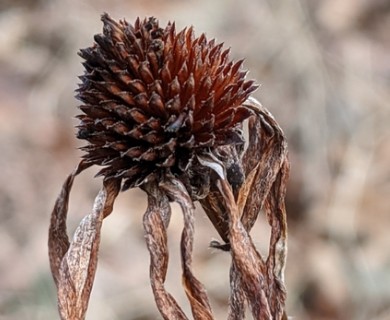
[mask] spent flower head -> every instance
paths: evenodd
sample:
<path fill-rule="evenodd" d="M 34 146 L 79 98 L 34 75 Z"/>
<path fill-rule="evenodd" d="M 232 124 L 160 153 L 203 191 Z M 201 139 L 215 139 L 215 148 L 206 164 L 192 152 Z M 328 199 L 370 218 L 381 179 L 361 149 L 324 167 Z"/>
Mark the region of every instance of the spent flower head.
<path fill-rule="evenodd" d="M 172 174 L 184 182 L 193 199 L 204 195 L 203 189 L 209 175 L 208 170 L 201 169 L 197 156 L 215 151 L 219 146 L 244 143 L 241 125 L 253 112 L 242 104 L 256 88 L 253 81 L 245 81 L 246 72 L 241 69 L 242 60 L 234 62 L 229 59 L 229 49 L 223 49 L 223 45 L 207 39 L 204 34 L 196 38 L 192 27 L 176 33 L 175 24 L 170 23 L 164 28 L 159 27 L 158 21 L 154 18 L 142 20 L 137 19 L 134 26 L 124 21 L 115 22 L 105 13 L 102 18 L 104 24 L 103 33 L 95 36 L 95 45 L 79 52 L 84 61 L 85 73 L 81 78 L 82 82 L 78 90 L 78 97 L 84 104 L 79 107 L 84 114 L 77 116 L 81 121 L 78 127 L 78 138 L 88 141 L 88 145 L 82 148 L 86 153 L 83 157 L 90 163 L 105 167 L 98 173 L 108 179 L 124 179 L 123 190 L 139 186 L 153 178 L 161 179 L 165 174 Z"/>
<path fill-rule="evenodd" d="M 230 279 L 229 319 L 244 319 L 247 305 L 255 320 L 287 319 L 284 309 L 286 295 L 283 276 L 286 258 L 287 227 L 284 200 L 289 169 L 286 144 L 282 130 L 269 112 L 249 95 L 257 88 L 253 81 L 246 81 L 247 72 L 242 70 L 242 60 L 235 62 L 229 59 L 229 50 L 203 35 L 196 37 L 192 27 L 177 32 L 174 22 L 161 29 L 156 18 L 137 19 L 133 25 L 124 20 L 116 22 L 107 14 L 102 14 L 103 34 L 95 35 L 93 46 L 79 51 L 85 70 L 76 95 L 81 102 L 77 137 L 88 142 L 82 147 L 83 156 L 75 170 L 67 177 L 53 209 L 49 231 L 49 254 L 51 270 L 57 287 L 58 305 L 61 319 L 82 320 L 85 316 L 97 266 L 102 221 L 110 214 L 119 191 L 140 186 L 148 195 L 148 207 L 143 217 L 146 244 L 150 254 L 150 279 L 157 307 L 164 319 L 189 319 L 165 286 L 169 255 L 167 235 L 171 212 L 169 201 L 179 202 L 183 216 L 183 229 L 180 244 L 183 285 L 195 319 L 214 319 L 213 314 L 205 288 L 192 272 L 192 257 L 195 217 L 194 202 L 198 200 L 224 243 L 212 241 L 210 246 L 230 252 L 232 259 Z M 68 238 L 66 226 L 69 197 L 75 176 L 92 165 L 101 166 L 98 176 L 103 176 L 103 186 L 96 199 L 91 213 L 84 218 L 76 230 L 72 242 Z M 267 216 L 271 231 L 268 256 L 266 261 L 253 244 L 250 233 L 261 209 Z M 243 128 L 247 123 L 249 136 L 246 149 Z"/>

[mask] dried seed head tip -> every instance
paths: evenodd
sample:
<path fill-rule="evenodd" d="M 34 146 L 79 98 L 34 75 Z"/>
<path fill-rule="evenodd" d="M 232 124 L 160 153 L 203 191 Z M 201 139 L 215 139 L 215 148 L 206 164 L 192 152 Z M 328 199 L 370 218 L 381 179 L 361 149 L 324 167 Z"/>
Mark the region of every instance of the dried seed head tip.
<path fill-rule="evenodd" d="M 212 152 L 220 146 L 231 144 L 235 145 L 244 143 L 240 124 L 251 115 L 251 111 L 242 105 L 248 97 L 257 87 L 253 81 L 245 81 L 246 72 L 241 69 L 242 60 L 234 62 L 229 59 L 229 50 L 212 40 L 208 41 L 204 34 L 195 38 L 192 27 L 176 32 L 174 23 L 170 23 L 164 28 L 159 27 L 158 21 L 153 17 L 143 20 L 137 19 L 133 25 L 125 21 L 115 22 L 108 14 L 102 14 L 103 34 L 94 35 L 94 45 L 79 52 L 84 61 L 85 71 L 78 89 L 78 97 L 82 102 L 77 135 L 80 139 L 88 140 L 88 144 L 82 148 L 86 161 L 91 164 L 96 164 L 105 167 L 98 173 L 106 179 L 123 179 L 123 189 L 139 186 L 149 179 L 155 178 L 159 179 L 166 173 L 172 174 L 191 184 L 192 173 L 196 171 L 207 174 L 207 170 L 199 170 L 196 155 Z"/>

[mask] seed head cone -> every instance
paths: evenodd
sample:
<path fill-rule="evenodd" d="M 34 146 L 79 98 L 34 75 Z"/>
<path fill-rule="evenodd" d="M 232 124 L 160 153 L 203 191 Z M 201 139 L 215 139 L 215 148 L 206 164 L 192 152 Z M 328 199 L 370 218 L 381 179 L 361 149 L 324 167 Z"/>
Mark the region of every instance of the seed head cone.
<path fill-rule="evenodd" d="M 164 29 L 159 27 L 158 21 L 153 17 L 143 20 L 137 19 L 133 26 L 124 20 L 117 22 L 104 13 L 102 20 L 104 25 L 102 34 L 95 35 L 93 46 L 80 50 L 79 54 L 84 60 L 85 71 L 78 89 L 78 99 L 82 101 L 77 137 L 88 141 L 87 145 L 81 148 L 86 153 L 82 156 L 86 162 L 104 167 L 99 173 L 106 179 L 123 179 L 123 190 L 141 185 L 152 178 L 161 179 L 166 174 L 172 174 L 184 182 L 193 198 L 199 196 L 199 188 L 208 181 L 209 169 L 202 167 L 197 159 L 197 155 L 212 153 L 223 145 L 243 145 L 243 137 L 241 127 L 242 122 L 251 115 L 251 111 L 241 105 L 257 87 L 253 81 L 246 81 L 246 71 L 241 70 L 242 60 L 234 62 L 229 59 L 229 50 L 224 50 L 222 44 L 217 44 L 214 40 L 208 41 L 204 34 L 196 38 L 192 28 L 185 29 L 177 33 L 174 23 L 169 23 Z"/>

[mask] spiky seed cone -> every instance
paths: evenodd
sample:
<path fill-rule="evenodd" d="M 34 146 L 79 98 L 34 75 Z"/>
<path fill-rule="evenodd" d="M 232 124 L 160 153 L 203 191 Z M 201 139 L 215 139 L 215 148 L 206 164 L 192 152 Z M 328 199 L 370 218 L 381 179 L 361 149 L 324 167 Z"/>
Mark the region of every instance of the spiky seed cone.
<path fill-rule="evenodd" d="M 91 47 L 81 50 L 79 54 L 84 60 L 85 72 L 78 90 L 78 97 L 84 104 L 79 107 L 84 114 L 79 115 L 78 138 L 88 140 L 88 145 L 81 148 L 85 151 L 84 158 L 90 163 L 105 167 L 98 173 L 106 178 L 124 179 L 123 189 L 139 186 L 152 177 L 161 178 L 165 173 L 173 174 L 184 181 L 192 197 L 196 198 L 202 184 L 207 183 L 209 171 L 200 165 L 195 155 L 213 151 L 220 146 L 231 144 L 243 144 L 243 137 L 240 128 L 243 121 L 251 115 L 251 111 L 241 105 L 257 87 L 252 81 L 245 81 L 246 72 L 241 70 L 242 60 L 235 62 L 229 60 L 229 50 L 223 50 L 223 45 L 207 40 L 204 34 L 195 39 L 192 27 L 176 33 L 174 24 L 169 23 L 163 30 L 154 17 L 142 21 L 137 19 L 134 26 L 124 21 L 116 22 L 105 13 L 102 17 L 104 25 L 103 34 L 94 35 L 95 44 Z"/>

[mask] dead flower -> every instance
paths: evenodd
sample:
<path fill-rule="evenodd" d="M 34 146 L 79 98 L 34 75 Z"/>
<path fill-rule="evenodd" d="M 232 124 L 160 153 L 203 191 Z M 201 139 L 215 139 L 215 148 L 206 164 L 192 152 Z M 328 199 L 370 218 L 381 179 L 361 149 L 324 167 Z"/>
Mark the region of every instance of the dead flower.
<path fill-rule="evenodd" d="M 229 319 L 244 319 L 247 304 L 255 319 L 282 319 L 286 297 L 283 274 L 285 264 L 287 229 L 284 203 L 285 187 L 289 169 L 286 145 L 282 131 L 270 113 L 249 95 L 257 88 L 253 81 L 245 81 L 246 72 L 241 69 L 242 61 L 234 62 L 229 59 L 229 51 L 213 40 L 208 41 L 204 34 L 196 38 L 192 27 L 176 33 L 174 22 L 161 29 L 156 19 L 136 20 L 134 25 L 122 21 L 116 22 L 106 14 L 102 15 L 103 34 L 96 35 L 94 45 L 80 51 L 85 71 L 77 96 L 82 102 L 77 137 L 86 141 L 83 158 L 75 170 L 66 180 L 52 212 L 49 234 L 49 253 L 51 269 L 57 287 L 59 311 L 62 319 L 84 319 L 95 275 L 102 223 L 104 218 L 110 214 L 119 191 L 137 187 L 141 188 L 148 194 L 148 207 L 143 219 L 147 246 L 150 253 L 150 278 L 157 306 L 164 319 L 188 319 L 164 285 L 168 266 L 167 230 L 170 218 L 170 201 L 177 201 L 182 208 L 184 223 L 181 241 L 183 284 L 195 319 L 214 319 L 205 288 L 194 276 L 191 265 L 194 233 L 194 201 L 199 201 L 224 242 L 212 242 L 211 246 L 229 251 L 232 257 Z M 98 175 L 103 177 L 103 186 L 96 199 L 91 213 L 83 219 L 70 242 L 67 235 L 66 224 L 69 195 L 75 176 L 93 164 L 102 167 Z M 257 251 L 250 237 L 250 231 L 261 209 L 265 211 L 272 230 L 268 256 L 265 260 Z M 249 138 L 248 147 L 244 149 L 243 122 L 248 119 Z"/>

